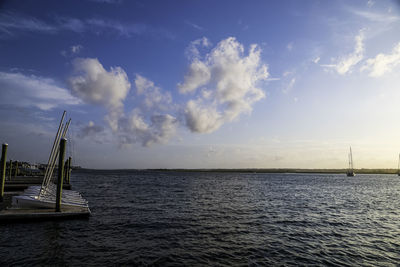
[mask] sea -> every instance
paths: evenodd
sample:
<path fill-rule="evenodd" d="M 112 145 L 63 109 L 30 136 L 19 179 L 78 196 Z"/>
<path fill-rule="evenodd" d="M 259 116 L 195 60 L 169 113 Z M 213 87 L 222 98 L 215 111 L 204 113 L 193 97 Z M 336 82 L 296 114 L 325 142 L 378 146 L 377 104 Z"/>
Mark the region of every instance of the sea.
<path fill-rule="evenodd" d="M 71 179 L 73 189 L 79 191 L 88 200 L 92 215 L 87 219 L 80 219 L 60 221 L 47 221 L 0 224 L 0 266 L 400 266 L 400 178 L 396 175 L 359 175 L 347 178 L 344 174 L 296 174 L 192 172 L 118 170 L 82 170 L 73 172 Z"/>

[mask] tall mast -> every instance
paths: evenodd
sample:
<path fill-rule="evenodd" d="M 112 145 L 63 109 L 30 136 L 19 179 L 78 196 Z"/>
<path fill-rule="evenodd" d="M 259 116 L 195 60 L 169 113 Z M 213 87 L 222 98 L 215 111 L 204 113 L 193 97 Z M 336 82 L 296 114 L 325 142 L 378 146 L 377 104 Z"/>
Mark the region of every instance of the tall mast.
<path fill-rule="evenodd" d="M 350 163 L 351 169 L 353 172 L 353 165 L 352 152 L 351 145 L 350 148 Z"/>

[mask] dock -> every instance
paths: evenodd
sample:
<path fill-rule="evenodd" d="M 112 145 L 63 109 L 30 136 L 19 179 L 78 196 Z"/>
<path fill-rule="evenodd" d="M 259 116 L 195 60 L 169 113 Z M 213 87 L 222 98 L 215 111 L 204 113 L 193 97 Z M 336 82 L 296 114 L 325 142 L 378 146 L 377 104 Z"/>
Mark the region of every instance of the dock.
<path fill-rule="evenodd" d="M 30 222 L 34 220 L 36 221 L 41 220 L 57 220 L 61 219 L 63 220 L 67 219 L 88 218 L 91 212 L 89 208 L 81 207 L 67 207 L 63 208 L 58 213 L 55 208 L 53 209 L 29 209 L 11 208 L 0 211 L 0 223 L 9 222 L 13 222 L 17 221 L 20 222 Z"/>
<path fill-rule="evenodd" d="M 45 171 L 43 174 L 36 168 L 34 172 L 32 168 L 26 173 L 25 163 L 9 160 L 7 169 L 7 156 L 8 144 L 4 143 L 2 147 L 0 165 L 0 223 L 13 221 L 28 222 L 36 220 L 48 220 L 85 218 L 90 216 L 90 211 L 87 200 L 83 198 L 79 192 L 70 190 L 71 156 L 64 162 L 67 139 L 65 138 L 71 119 L 65 124 L 63 124 L 66 111 L 64 111 L 53 145 Z M 53 175 L 56 169 L 57 175 Z M 20 169 L 21 164 L 24 168 Z"/>
<path fill-rule="evenodd" d="M 23 191 L 29 187 L 29 186 L 40 185 L 42 184 L 44 176 L 16 176 L 18 177 L 13 177 L 12 180 L 7 180 L 5 181 L 4 190 L 5 192 L 16 191 Z M 63 189 L 71 190 L 71 186 L 69 182 L 67 183 L 63 183 Z"/>

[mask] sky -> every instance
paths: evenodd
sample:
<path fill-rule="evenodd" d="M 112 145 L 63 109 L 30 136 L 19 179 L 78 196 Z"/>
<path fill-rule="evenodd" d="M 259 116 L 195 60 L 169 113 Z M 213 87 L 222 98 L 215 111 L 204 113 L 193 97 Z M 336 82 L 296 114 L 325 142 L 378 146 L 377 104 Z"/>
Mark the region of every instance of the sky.
<path fill-rule="evenodd" d="M 67 138 L 68 155 L 72 156 L 74 164 L 89 168 L 109 169 L 184 168 L 347 168 L 349 147 L 353 149 L 354 168 L 397 168 L 400 150 L 400 1 L 380 0 L 340 1 L 294 0 L 272 1 L 173 1 L 81 0 L 77 1 L 7 0 L 0 3 L 0 142 L 9 144 L 8 159 L 46 163 L 64 109 L 72 122 Z"/>

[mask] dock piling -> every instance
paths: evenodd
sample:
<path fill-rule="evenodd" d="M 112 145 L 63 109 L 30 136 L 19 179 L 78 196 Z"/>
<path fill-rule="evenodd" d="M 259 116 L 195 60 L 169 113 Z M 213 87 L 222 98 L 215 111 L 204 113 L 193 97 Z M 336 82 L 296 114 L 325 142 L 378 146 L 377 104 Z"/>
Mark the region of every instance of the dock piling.
<path fill-rule="evenodd" d="M 12 173 L 12 165 L 13 161 L 10 159 L 9 163 L 9 167 L 8 180 L 11 181 Z"/>
<path fill-rule="evenodd" d="M 70 156 L 68 159 L 68 166 L 67 179 L 69 185 L 70 183 L 71 168 L 72 159 Z"/>
<path fill-rule="evenodd" d="M 0 190 L 0 201 L 3 202 L 4 196 L 4 190 L 5 180 L 6 168 L 7 152 L 8 144 L 4 143 L 2 146 L 1 167 L 1 173 Z"/>
<path fill-rule="evenodd" d="M 58 180 L 57 185 L 56 204 L 56 212 L 61 212 L 61 204 L 62 190 L 64 171 L 64 162 L 66 143 L 66 138 L 62 138 L 60 141 L 59 157 L 58 170 Z"/>
<path fill-rule="evenodd" d="M 18 167 L 19 169 L 18 165 L 18 161 L 16 161 L 15 164 L 16 165 L 15 168 L 14 178 L 16 178 L 18 175 Z"/>

